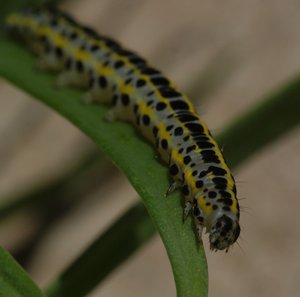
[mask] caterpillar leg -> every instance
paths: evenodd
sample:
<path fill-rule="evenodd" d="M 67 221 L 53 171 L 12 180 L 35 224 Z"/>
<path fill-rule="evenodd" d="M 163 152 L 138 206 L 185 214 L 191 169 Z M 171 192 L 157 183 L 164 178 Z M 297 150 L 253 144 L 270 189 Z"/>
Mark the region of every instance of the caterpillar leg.
<path fill-rule="evenodd" d="M 109 123 L 110 122 L 114 121 L 118 119 L 118 116 L 115 108 L 111 108 L 106 112 L 105 117 L 105 121 L 106 119 Z"/>
<path fill-rule="evenodd" d="M 181 185 L 178 181 L 174 181 L 174 183 L 173 181 L 167 190 L 165 194 L 165 198 L 166 197 L 170 194 L 176 190 L 181 187 Z"/>
<path fill-rule="evenodd" d="M 127 94 L 122 93 L 122 94 L 118 93 L 114 93 L 110 101 L 112 102 L 112 106 L 108 111 L 105 117 L 108 121 L 112 121 L 117 119 L 120 120 L 129 122 L 133 122 L 134 120 L 133 103 L 133 99 Z"/>
<path fill-rule="evenodd" d="M 192 203 L 190 201 L 186 201 L 184 207 L 182 220 L 183 220 L 184 223 L 185 221 L 189 215 L 193 207 Z"/>
<path fill-rule="evenodd" d="M 83 103 L 87 104 L 91 104 L 95 102 L 96 101 L 93 97 L 91 93 L 92 92 L 86 92 L 86 93 L 82 95 L 81 100 Z"/>
<path fill-rule="evenodd" d="M 126 114 L 123 113 L 118 106 L 113 106 L 107 111 L 105 115 L 105 119 L 110 122 L 117 120 L 127 120 Z"/>
<path fill-rule="evenodd" d="M 55 86 L 61 88 L 59 87 L 64 87 L 72 85 L 73 80 L 72 73 L 68 71 L 63 71 L 65 72 L 60 73 L 57 78 L 55 82 Z"/>
<path fill-rule="evenodd" d="M 81 88 L 86 88 L 88 85 L 88 81 L 86 75 L 79 75 L 74 71 L 64 71 L 59 74 L 55 83 L 56 87 L 60 87 L 75 86 Z"/>
<path fill-rule="evenodd" d="M 193 205 L 193 213 L 195 221 L 196 229 L 197 232 L 196 232 L 198 240 L 201 241 L 203 229 L 204 227 L 204 215 L 202 210 L 198 204 L 197 203 Z"/>
<path fill-rule="evenodd" d="M 64 60 L 59 59 L 55 56 L 51 54 L 47 54 L 49 55 L 44 55 L 38 56 L 38 57 L 35 63 L 34 67 L 39 70 L 44 71 L 50 70 L 53 71 L 58 71 L 63 69 L 64 62 L 62 61 Z"/>
<path fill-rule="evenodd" d="M 112 87 L 116 84 L 110 79 L 102 75 L 99 75 L 92 71 L 89 72 L 88 82 L 89 88 L 88 92 L 84 94 L 82 99 L 86 103 L 97 103 L 97 102 L 106 104 L 110 104 L 112 100 L 112 96 L 114 92 L 114 88 Z"/>
<path fill-rule="evenodd" d="M 111 99 L 111 91 L 104 90 L 96 88 L 94 88 L 86 92 L 82 97 L 82 101 L 85 103 L 110 103 Z"/>
<path fill-rule="evenodd" d="M 41 71 L 49 70 L 49 65 L 46 60 L 42 57 L 40 57 L 35 61 L 34 68 Z"/>
<path fill-rule="evenodd" d="M 196 221 L 196 233 L 198 242 L 201 243 L 202 241 L 203 225 L 200 223 Z"/>
<path fill-rule="evenodd" d="M 177 183 L 181 185 L 182 183 L 182 172 L 181 172 L 179 164 L 175 161 L 175 159 L 173 155 L 173 151 L 172 151 L 168 159 L 169 159 L 169 172 L 173 180 Z"/>

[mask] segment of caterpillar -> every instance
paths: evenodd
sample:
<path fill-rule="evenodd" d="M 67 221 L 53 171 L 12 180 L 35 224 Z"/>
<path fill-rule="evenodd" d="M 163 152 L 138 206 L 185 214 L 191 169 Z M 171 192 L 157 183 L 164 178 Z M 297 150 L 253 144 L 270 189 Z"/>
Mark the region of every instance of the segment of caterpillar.
<path fill-rule="evenodd" d="M 236 241 L 240 233 L 239 218 L 239 207 L 234 179 L 227 166 L 220 150 L 207 127 L 196 113 L 192 104 L 161 72 L 153 68 L 143 59 L 136 54 L 123 48 L 120 44 L 107 37 L 100 35 L 91 29 L 80 25 L 67 15 L 54 8 L 44 6 L 9 15 L 5 22 L 8 30 L 25 40 L 38 56 L 37 64 L 40 68 L 59 71 L 57 85 L 71 85 L 87 89 L 85 100 L 90 102 L 95 101 L 112 104 L 108 117 L 130 121 L 149 141 L 153 143 L 160 156 L 169 166 L 170 173 L 174 181 L 167 192 L 172 191 L 180 187 L 185 197 L 184 219 L 192 212 L 194 217 L 197 237 L 201 240 L 203 226 L 209 233 L 210 246 L 212 250 L 227 250 Z"/>

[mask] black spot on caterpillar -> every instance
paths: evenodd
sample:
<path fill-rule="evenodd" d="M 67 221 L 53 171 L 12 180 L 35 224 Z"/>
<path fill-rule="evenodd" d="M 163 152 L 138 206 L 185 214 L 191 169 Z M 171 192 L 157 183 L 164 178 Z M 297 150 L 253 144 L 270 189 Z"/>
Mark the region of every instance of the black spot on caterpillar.
<path fill-rule="evenodd" d="M 148 140 L 154 144 L 160 156 L 169 166 L 174 183 L 170 187 L 170 191 L 181 186 L 185 198 L 184 217 L 192 213 L 195 221 L 197 236 L 201 241 L 202 232 L 204 227 L 208 230 L 211 250 L 219 250 L 228 249 L 237 239 L 240 233 L 239 220 L 239 208 L 236 192 L 235 182 L 218 146 L 207 127 L 197 114 L 194 107 L 185 95 L 180 92 L 171 81 L 164 77 L 162 73 L 152 67 L 135 53 L 123 48 L 119 43 L 105 36 L 100 35 L 92 29 L 80 25 L 66 14 L 54 8 L 43 6 L 38 8 L 28 9 L 18 13 L 11 14 L 6 20 L 7 29 L 25 40 L 38 56 L 37 65 L 42 68 L 60 71 L 57 81 L 58 85 L 71 85 L 87 89 L 85 100 L 90 102 L 97 101 L 112 105 L 109 113 L 110 117 L 130 121 Z"/>

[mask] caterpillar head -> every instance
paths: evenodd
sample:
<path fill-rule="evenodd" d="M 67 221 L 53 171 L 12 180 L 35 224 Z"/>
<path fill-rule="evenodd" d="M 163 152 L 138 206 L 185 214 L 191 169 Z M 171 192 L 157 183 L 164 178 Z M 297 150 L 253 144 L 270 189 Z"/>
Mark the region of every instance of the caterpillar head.
<path fill-rule="evenodd" d="M 211 250 L 222 250 L 226 249 L 226 253 L 231 245 L 236 241 L 239 236 L 240 232 L 240 228 L 239 223 L 237 219 L 235 220 L 226 215 L 223 215 L 217 219 L 215 223 L 211 226 L 210 230 L 210 234 L 209 238 L 210 242 L 210 246 Z"/>

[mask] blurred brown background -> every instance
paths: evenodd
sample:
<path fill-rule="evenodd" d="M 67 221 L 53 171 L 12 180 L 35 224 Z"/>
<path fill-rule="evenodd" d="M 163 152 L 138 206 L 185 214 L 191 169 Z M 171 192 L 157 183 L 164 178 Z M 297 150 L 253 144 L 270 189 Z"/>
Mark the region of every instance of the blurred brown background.
<path fill-rule="evenodd" d="M 300 73 L 300 17 L 300 2 L 295 0 L 251 1 L 230 0 L 226 1 L 196 0 L 183 1 L 135 0 L 88 0 L 84 1 L 68 1 L 63 7 L 79 20 L 120 41 L 128 47 L 137 51 L 177 83 L 181 89 L 190 94 L 203 118 L 214 134 L 220 132 L 227 123 Z M 235 172 L 242 209 L 241 219 L 242 233 L 239 243 L 228 254 L 207 252 L 209 271 L 209 296 L 235 297 L 240 296 L 299 296 L 300 284 L 300 215 L 300 199 L 299 167 L 300 136 L 299 127 L 254 156 Z M 0 196 L 4 199 L 55 176 L 92 146 L 91 142 L 74 127 L 61 117 L 4 81 L 0 81 L 1 98 L 0 105 Z M 86 197 L 62 219 L 58 220 L 51 228 L 49 233 L 36 248 L 29 269 L 35 280 L 43 287 L 92 241 L 119 214 L 136 200 L 136 195 L 124 176 L 115 169 L 107 169 L 109 178 L 100 177 L 98 190 Z M 90 296 L 175 296 L 175 287 L 166 253 L 159 237 L 155 236 L 149 243 L 106 279 L 100 288 L 95 290 Z M 21 213 L 0 224 L 0 244 L 13 251 L 33 233 L 39 218 L 28 213 Z"/>

